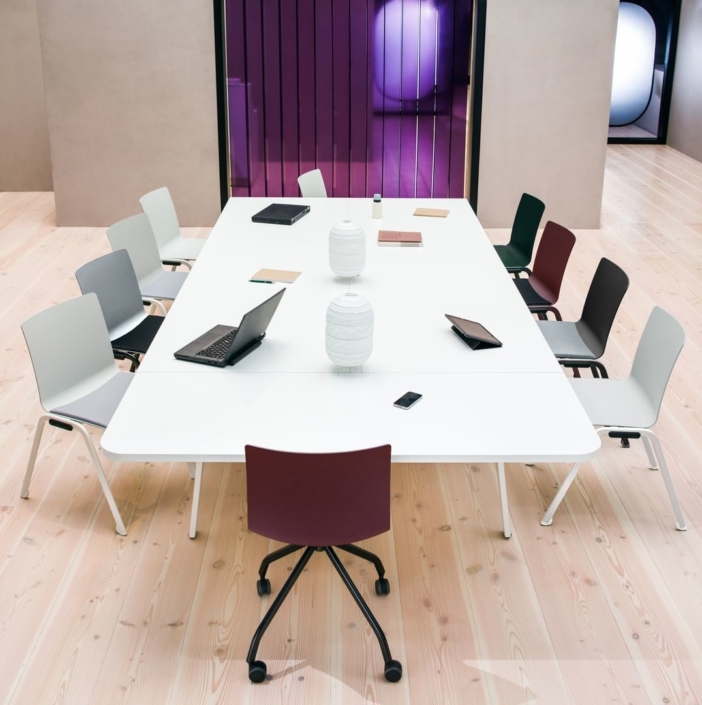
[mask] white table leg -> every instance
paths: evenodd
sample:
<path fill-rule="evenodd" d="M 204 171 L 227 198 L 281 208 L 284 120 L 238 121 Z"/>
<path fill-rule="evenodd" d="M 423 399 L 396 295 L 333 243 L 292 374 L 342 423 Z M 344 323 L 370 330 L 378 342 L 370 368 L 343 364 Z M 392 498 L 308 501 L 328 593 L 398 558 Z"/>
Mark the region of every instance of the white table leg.
<path fill-rule="evenodd" d="M 581 463 L 575 463 L 571 468 L 568 475 L 559 488 L 555 496 L 543 517 L 540 523 L 543 526 L 550 526 L 552 522 L 555 513 L 572 483 L 575 479 L 581 466 Z"/>
<path fill-rule="evenodd" d="M 507 497 L 506 486 L 504 463 L 501 462 L 497 464 L 498 468 L 498 481 L 500 493 L 503 525 L 504 538 L 510 538 L 512 534 L 511 530 Z"/>
<path fill-rule="evenodd" d="M 201 462 L 197 462 L 195 468 L 195 478 L 193 493 L 191 516 L 191 521 L 189 535 L 191 539 L 195 539 L 197 532 L 197 517 L 201 486 L 202 481 L 203 463 Z"/>
<path fill-rule="evenodd" d="M 196 463 L 190 462 L 188 462 L 189 472 L 191 479 L 195 479 L 196 473 Z"/>

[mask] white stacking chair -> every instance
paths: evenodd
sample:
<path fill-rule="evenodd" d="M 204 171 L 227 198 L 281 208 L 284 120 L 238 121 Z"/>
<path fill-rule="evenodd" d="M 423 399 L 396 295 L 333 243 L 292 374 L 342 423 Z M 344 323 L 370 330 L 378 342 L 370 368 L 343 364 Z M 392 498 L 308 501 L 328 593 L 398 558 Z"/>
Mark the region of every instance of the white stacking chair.
<path fill-rule="evenodd" d="M 116 367 L 104 318 L 96 294 L 90 294 L 59 304 L 37 314 L 23 323 L 22 328 L 33 366 L 41 404 L 46 413 L 39 418 L 21 491 L 21 498 L 29 497 L 29 487 L 45 423 L 69 431 L 76 429 L 83 438 L 96 471 L 119 534 L 126 535 L 126 530 L 108 483 L 98 455 L 85 426 L 106 427 L 134 377 L 131 373 L 121 371 Z"/>
<path fill-rule="evenodd" d="M 203 239 L 187 238 L 182 236 L 175 207 L 168 188 L 162 187 L 144 195 L 140 200 L 144 213 L 148 216 L 155 238 L 161 260 L 166 265 L 176 266 L 182 264 L 189 269 L 193 268 L 190 261 L 196 260 L 205 242 Z"/>
<path fill-rule="evenodd" d="M 322 173 L 318 168 L 298 176 L 298 183 L 302 197 L 307 198 L 327 198 L 327 193 Z"/>
<path fill-rule="evenodd" d="M 76 271 L 76 278 L 83 294 L 93 293 L 97 295 L 107 328 L 114 354 L 117 359 L 129 359 L 132 363 L 132 372 L 140 365 L 139 356 L 146 353 L 165 319 L 161 316 L 150 315 L 145 312 L 137 279 L 128 254 L 126 250 L 119 250 L 103 256 L 84 265 Z"/>
<path fill-rule="evenodd" d="M 143 213 L 125 219 L 108 228 L 107 235 L 113 251 L 125 249 L 128 253 L 138 280 L 141 294 L 145 299 L 160 301 L 175 299 L 187 277 L 187 272 L 165 271 L 162 266 L 154 235 L 147 215 Z M 166 311 L 162 304 L 156 303 L 165 316 Z"/>
<path fill-rule="evenodd" d="M 685 332 L 677 320 L 659 307 L 654 307 L 644 330 L 636 352 L 629 377 L 623 380 L 582 378 L 570 380 L 582 404 L 598 433 L 625 440 L 642 438 L 651 470 L 660 470 L 673 508 L 677 529 L 683 531 L 687 528 L 658 437 L 650 429 L 657 421 L 668 381 L 685 341 Z M 579 471 L 580 464 L 575 464 L 562 484 L 540 523 L 546 527 L 552 523 L 553 516 Z"/>

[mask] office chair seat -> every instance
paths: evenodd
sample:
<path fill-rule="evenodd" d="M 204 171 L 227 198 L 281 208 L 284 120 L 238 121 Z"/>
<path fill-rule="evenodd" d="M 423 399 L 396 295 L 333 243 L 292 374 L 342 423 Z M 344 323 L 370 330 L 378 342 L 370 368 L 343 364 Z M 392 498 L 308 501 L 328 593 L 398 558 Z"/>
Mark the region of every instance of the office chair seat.
<path fill-rule="evenodd" d="M 188 275 L 188 272 L 170 272 L 164 271 L 147 282 L 143 283 L 139 282 L 142 296 L 148 299 L 175 300 Z"/>
<path fill-rule="evenodd" d="M 522 296 L 527 306 L 531 308 L 546 308 L 552 305 L 553 302 L 542 296 L 535 290 L 530 281 L 530 279 L 514 279 L 514 283 Z"/>
<path fill-rule="evenodd" d="M 555 356 L 559 358 L 565 358 L 581 360 L 594 360 L 598 358 L 587 345 L 581 336 L 575 323 L 571 322 L 543 320 L 538 322 L 540 330 Z"/>
<path fill-rule="evenodd" d="M 509 244 L 499 245 L 494 245 L 495 249 L 503 264 L 508 269 L 520 269 L 528 266 L 531 259 L 515 246 L 510 243 Z"/>
<path fill-rule="evenodd" d="M 106 428 L 133 379 L 134 375 L 130 373 L 120 371 L 99 388 L 82 397 L 61 406 L 48 410 L 52 413 L 63 416 L 98 427 Z"/>
<path fill-rule="evenodd" d="M 169 241 L 168 243 L 159 246 L 159 253 L 163 261 L 164 260 L 172 259 L 177 260 L 196 260 L 198 257 L 206 241 L 202 239 L 179 237 L 178 239 Z"/>
<path fill-rule="evenodd" d="M 624 379 L 597 379 L 590 378 L 570 379 L 571 384 L 588 416 L 594 426 L 610 426 L 648 428 L 654 425 L 658 412 L 634 378 L 629 377 Z"/>
<path fill-rule="evenodd" d="M 140 354 L 146 353 L 154 339 L 165 319 L 161 316 L 149 315 L 132 330 L 128 332 L 124 335 L 111 341 L 113 349 L 127 351 Z"/>

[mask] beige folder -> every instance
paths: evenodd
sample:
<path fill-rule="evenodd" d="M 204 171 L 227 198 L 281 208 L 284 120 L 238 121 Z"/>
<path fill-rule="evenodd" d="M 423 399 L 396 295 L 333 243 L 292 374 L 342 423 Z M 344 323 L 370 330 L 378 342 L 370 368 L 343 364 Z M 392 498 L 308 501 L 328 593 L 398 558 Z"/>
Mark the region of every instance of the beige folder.
<path fill-rule="evenodd" d="M 418 216 L 445 218 L 449 215 L 449 210 L 429 208 L 418 208 L 414 211 L 413 215 Z"/>
<path fill-rule="evenodd" d="M 296 271 L 292 271 L 271 269 L 261 269 L 250 278 L 250 281 L 272 283 L 292 283 L 299 277 L 301 273 Z"/>

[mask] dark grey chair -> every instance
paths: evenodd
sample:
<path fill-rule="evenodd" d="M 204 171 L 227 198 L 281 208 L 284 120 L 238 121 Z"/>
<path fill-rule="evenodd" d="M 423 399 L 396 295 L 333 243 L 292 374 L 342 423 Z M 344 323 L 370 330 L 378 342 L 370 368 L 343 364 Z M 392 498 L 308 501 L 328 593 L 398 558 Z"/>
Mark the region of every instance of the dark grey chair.
<path fill-rule="evenodd" d="M 145 312 L 137 279 L 129 256 L 126 250 L 119 250 L 103 256 L 84 265 L 76 271 L 76 278 L 83 294 L 92 293 L 96 294 L 102 310 L 113 350 L 117 359 L 129 359 L 132 363 L 132 371 L 140 364 L 139 356 L 145 354 L 165 319 L 160 316 L 150 315 Z"/>
<path fill-rule="evenodd" d="M 594 376 L 608 377 L 606 369 L 598 360 L 603 355 L 612 326 L 622 300 L 629 286 L 629 278 L 619 266 L 603 257 L 598 266 L 588 291 L 580 319 L 576 322 L 562 321 L 539 320 L 538 324 L 542 333 L 561 365 L 574 369 L 575 376 L 579 377 L 579 369 L 589 368 Z"/>

